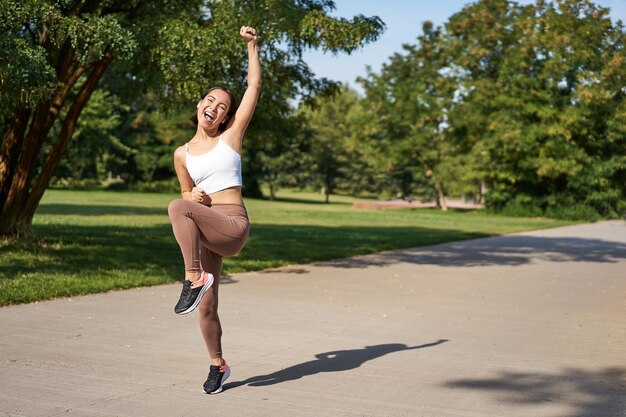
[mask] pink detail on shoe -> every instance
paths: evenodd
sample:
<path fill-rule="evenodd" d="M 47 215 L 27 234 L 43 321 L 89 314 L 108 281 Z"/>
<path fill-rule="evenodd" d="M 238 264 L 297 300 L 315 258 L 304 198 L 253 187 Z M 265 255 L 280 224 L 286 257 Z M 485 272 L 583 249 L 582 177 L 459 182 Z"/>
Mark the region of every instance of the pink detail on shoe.
<path fill-rule="evenodd" d="M 213 280 L 213 275 L 204 271 L 201 271 L 200 278 L 197 280 L 192 282 L 191 287 L 192 288 L 196 288 L 204 286 L 208 280 Z"/>

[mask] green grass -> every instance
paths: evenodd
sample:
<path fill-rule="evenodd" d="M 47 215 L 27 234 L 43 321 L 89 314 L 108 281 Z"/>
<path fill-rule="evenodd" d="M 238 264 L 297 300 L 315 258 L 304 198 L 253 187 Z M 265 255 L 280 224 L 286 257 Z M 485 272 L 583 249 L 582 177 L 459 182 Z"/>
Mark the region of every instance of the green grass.
<path fill-rule="evenodd" d="M 0 241 L 0 305 L 23 303 L 60 297 L 175 282 L 182 277 L 182 258 L 172 234 L 167 214 L 167 203 L 177 195 L 110 191 L 82 191 L 48 190 L 45 195 L 34 219 L 31 237 L 26 241 Z M 374 211 L 354 210 L 351 205 L 353 198 L 333 196 L 330 204 L 324 204 L 321 195 L 283 191 L 275 202 L 248 198 L 246 202 L 252 225 L 250 238 L 245 248 L 238 256 L 227 259 L 224 264 L 224 274 L 351 256 L 399 248 L 413 247 L 564 225 L 572 223 L 553 219 L 507 217 L 479 212 L 450 211 L 446 213 L 429 209 Z"/>

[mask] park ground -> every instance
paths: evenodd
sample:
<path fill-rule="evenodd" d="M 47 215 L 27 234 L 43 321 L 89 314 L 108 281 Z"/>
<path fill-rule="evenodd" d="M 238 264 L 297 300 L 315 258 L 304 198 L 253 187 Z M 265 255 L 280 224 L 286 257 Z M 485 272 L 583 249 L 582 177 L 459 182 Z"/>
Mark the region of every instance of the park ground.
<path fill-rule="evenodd" d="M 503 416 L 623 417 L 626 412 L 626 226 L 623 221 L 610 221 L 517 233 L 339 259 L 227 274 L 221 292 L 221 315 L 224 328 L 224 349 L 233 371 L 224 392 L 212 397 L 201 392 L 208 365 L 194 313 L 180 318 L 171 311 L 179 291 L 178 283 L 4 307 L 0 309 L 0 416 L 185 416 L 208 415 L 235 416 L 394 416 L 454 417 Z"/>

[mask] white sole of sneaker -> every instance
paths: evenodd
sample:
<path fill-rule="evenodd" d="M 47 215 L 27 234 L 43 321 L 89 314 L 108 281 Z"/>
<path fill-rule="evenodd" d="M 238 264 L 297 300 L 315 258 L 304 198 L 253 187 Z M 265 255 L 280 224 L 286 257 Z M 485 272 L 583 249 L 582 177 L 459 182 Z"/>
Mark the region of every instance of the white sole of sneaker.
<path fill-rule="evenodd" d="M 211 274 L 203 271 L 202 273 L 206 273 L 209 277 L 206 282 L 203 286 L 198 296 L 193 304 L 187 309 L 177 314 L 181 315 L 184 315 L 189 313 L 193 311 L 199 304 L 203 296 L 206 292 L 213 284 L 214 280 L 214 276 Z"/>

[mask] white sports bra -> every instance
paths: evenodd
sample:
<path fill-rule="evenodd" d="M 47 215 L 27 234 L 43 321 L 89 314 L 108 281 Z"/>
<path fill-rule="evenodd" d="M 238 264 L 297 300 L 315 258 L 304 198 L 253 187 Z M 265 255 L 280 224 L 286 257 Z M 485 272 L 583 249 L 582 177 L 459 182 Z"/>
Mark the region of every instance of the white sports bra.
<path fill-rule="evenodd" d="M 238 153 L 222 140 L 222 136 L 220 135 L 217 145 L 209 152 L 199 155 L 190 155 L 188 143 L 186 146 L 186 168 L 192 179 L 196 187 L 202 188 L 208 195 L 235 186 L 242 186 L 241 161 L 241 155 Z"/>

